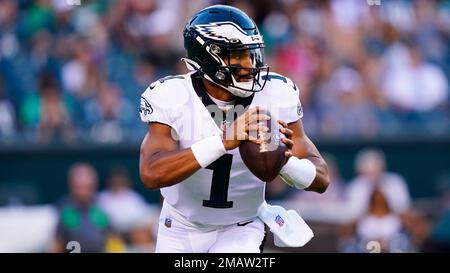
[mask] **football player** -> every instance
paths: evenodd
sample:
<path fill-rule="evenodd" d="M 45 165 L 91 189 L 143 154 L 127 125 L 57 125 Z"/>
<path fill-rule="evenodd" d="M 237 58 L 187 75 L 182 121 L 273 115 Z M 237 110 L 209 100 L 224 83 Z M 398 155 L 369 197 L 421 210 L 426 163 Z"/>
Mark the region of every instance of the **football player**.
<path fill-rule="evenodd" d="M 269 129 L 260 122 L 276 117 L 283 136 L 281 140 L 289 149 L 284 155 L 289 158 L 279 174 L 283 180 L 293 187 L 323 193 L 329 184 L 327 166 L 316 147 L 306 135 L 300 119 L 303 115 L 297 86 L 289 79 L 276 73 L 269 73 L 263 54 L 264 41 L 255 23 L 240 9 L 223 5 L 214 5 L 199 11 L 190 18 L 183 31 L 184 41 L 187 57 L 183 59 L 191 72 L 184 75 L 169 76 L 152 83 L 141 96 L 140 112 L 142 121 L 148 123 L 148 131 L 141 145 L 140 158 L 140 175 L 145 186 L 151 189 L 160 189 L 164 199 L 158 230 L 156 252 L 259 252 L 265 235 L 264 224 L 258 216 L 258 209 L 264 202 L 265 184 L 252 174 L 242 161 L 238 148 L 241 142 L 246 140 L 261 144 L 260 134 Z M 239 107 L 242 111 L 238 115 L 236 111 L 228 111 Z"/>

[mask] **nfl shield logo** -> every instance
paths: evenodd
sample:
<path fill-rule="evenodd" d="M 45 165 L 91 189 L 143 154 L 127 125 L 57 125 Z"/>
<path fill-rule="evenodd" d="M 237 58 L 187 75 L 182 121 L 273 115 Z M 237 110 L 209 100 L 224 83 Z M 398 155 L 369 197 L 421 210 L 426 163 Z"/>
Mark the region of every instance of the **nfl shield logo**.
<path fill-rule="evenodd" d="M 278 214 L 275 218 L 275 222 L 281 227 L 283 226 L 285 222 L 283 218 L 279 215 Z"/>

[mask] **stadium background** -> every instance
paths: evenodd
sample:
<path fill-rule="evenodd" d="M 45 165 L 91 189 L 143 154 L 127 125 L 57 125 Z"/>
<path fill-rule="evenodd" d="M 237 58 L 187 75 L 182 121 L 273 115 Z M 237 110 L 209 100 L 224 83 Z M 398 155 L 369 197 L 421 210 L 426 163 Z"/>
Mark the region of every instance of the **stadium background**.
<path fill-rule="evenodd" d="M 106 252 L 150 252 L 154 246 L 155 228 L 160 200 L 158 191 L 145 190 L 138 177 L 139 146 L 147 126 L 139 121 L 138 107 L 140 93 L 152 82 L 162 77 L 187 72 L 179 59 L 184 55 L 181 31 L 185 22 L 195 11 L 214 3 L 231 4 L 242 9 L 255 19 L 266 40 L 266 60 L 272 70 L 292 78 L 298 85 L 305 115 L 303 120 L 306 131 L 335 169 L 330 189 L 322 196 L 292 190 L 279 181 L 269 184 L 267 195 L 268 200 L 299 210 L 317 235 L 306 247 L 299 249 L 274 248 L 269 237 L 267 251 L 368 252 L 367 241 L 381 242 L 383 251 L 397 252 L 450 251 L 450 125 L 449 96 L 450 62 L 450 1 L 400 0 L 382 0 L 380 5 L 368 5 L 377 1 L 348 0 L 312 1 L 281 0 L 227 1 L 137 0 L 109 1 L 70 1 L 62 0 L 18 1 L 0 0 L 0 252 L 43 252 L 56 251 L 53 245 L 58 220 L 61 216 L 59 205 L 69 193 L 68 171 L 76 162 L 84 162 L 92 166 L 98 174 L 100 204 L 109 218 L 110 228 L 97 236 L 104 236 Z M 354 203 L 355 188 L 370 188 L 367 175 L 357 169 L 361 164 L 374 165 L 384 154 L 387 172 L 395 173 L 395 181 L 379 183 L 379 189 L 389 200 L 389 193 L 395 198 L 398 189 L 389 186 L 404 181 L 410 201 L 400 209 L 388 203 L 387 215 L 373 217 L 379 210 L 355 212 L 364 203 Z M 120 174 L 123 186 L 118 190 L 111 187 L 111 173 Z M 84 230 L 78 236 L 92 236 L 92 232 Z M 385 234 L 370 224 L 387 229 Z M 371 195 L 365 195 L 368 204 Z"/>

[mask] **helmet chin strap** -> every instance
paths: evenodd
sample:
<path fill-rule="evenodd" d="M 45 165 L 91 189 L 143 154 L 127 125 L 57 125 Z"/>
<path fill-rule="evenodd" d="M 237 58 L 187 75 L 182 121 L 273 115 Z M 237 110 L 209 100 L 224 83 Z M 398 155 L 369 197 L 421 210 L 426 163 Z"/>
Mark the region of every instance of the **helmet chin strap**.
<path fill-rule="evenodd" d="M 253 92 L 241 90 L 237 88 L 231 87 L 233 86 L 228 86 L 222 85 L 214 81 L 206 74 L 202 75 L 208 80 L 218 86 L 226 90 L 236 96 L 239 97 L 245 98 L 250 96 L 254 93 Z M 234 78 L 233 76 L 233 80 L 234 82 Z M 247 86 L 243 86 L 241 87 L 245 87 Z"/>
<path fill-rule="evenodd" d="M 244 98 L 251 96 L 253 93 L 254 92 L 245 91 L 232 87 L 228 87 L 225 89 L 231 93 L 236 96 Z"/>
<path fill-rule="evenodd" d="M 202 73 L 205 78 L 216 85 L 226 90 L 236 96 L 239 97 L 245 98 L 250 96 L 254 93 L 253 92 L 241 90 L 235 87 L 222 85 L 212 80 L 207 74 L 203 73 Z M 199 64 L 192 60 L 188 58 L 181 58 L 181 59 L 185 64 L 188 70 L 191 71 L 197 71 L 201 70 L 201 68 Z M 251 89 L 253 86 L 253 82 L 249 81 L 250 82 L 237 82 L 234 77 L 235 76 L 231 76 L 234 86 L 236 86 L 245 89 Z"/>
<path fill-rule="evenodd" d="M 254 79 L 251 81 L 244 82 L 240 82 L 236 81 L 234 76 L 232 74 L 231 76 L 233 83 L 233 84 L 236 87 L 230 86 L 228 88 L 232 89 L 234 91 L 229 91 L 232 92 L 234 94 L 233 92 L 238 92 L 236 93 L 243 94 L 239 97 L 249 97 L 253 92 L 243 90 L 236 88 L 234 88 L 237 87 L 244 89 L 251 90 L 253 87 L 255 79 Z M 237 96 L 239 96 L 238 94 Z"/>

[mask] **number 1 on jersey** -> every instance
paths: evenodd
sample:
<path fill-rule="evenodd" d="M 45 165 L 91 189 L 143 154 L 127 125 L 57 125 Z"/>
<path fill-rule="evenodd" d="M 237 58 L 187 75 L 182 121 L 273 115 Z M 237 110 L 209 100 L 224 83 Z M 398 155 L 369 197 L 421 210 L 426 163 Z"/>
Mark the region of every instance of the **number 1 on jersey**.
<path fill-rule="evenodd" d="M 227 201 L 228 195 L 228 189 L 229 185 L 230 173 L 232 162 L 233 155 L 229 154 L 225 154 L 205 168 L 213 170 L 213 173 L 211 186 L 210 199 L 208 200 L 203 200 L 203 206 L 207 207 L 216 208 L 229 208 L 233 207 L 233 201 Z"/>

